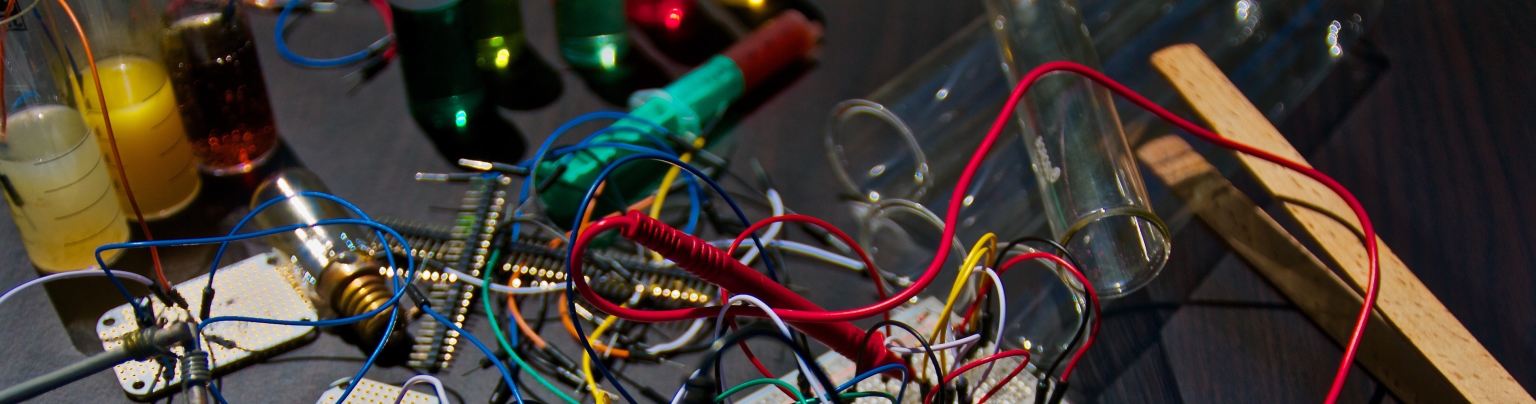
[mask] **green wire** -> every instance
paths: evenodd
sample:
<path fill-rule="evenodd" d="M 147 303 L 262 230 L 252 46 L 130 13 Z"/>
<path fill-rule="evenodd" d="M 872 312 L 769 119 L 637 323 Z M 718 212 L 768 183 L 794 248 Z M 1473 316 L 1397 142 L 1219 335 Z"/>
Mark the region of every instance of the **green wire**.
<path fill-rule="evenodd" d="M 884 398 L 895 404 L 896 402 L 896 398 L 890 394 L 882 392 L 869 391 L 867 392 L 848 392 L 840 394 L 839 397 L 845 400 L 849 400 L 866 397 L 873 397 Z"/>
<path fill-rule="evenodd" d="M 522 359 L 513 348 L 505 334 L 503 333 L 491 304 L 490 293 L 491 275 L 494 271 L 496 262 L 500 259 L 500 249 L 493 251 L 487 262 L 488 264 L 483 275 L 481 299 L 491 328 L 499 344 L 508 354 L 510 358 L 526 371 L 533 376 L 538 383 L 568 403 L 573 404 L 580 404 L 578 402 L 553 385 L 541 374 Z"/>
<path fill-rule="evenodd" d="M 715 402 L 720 402 L 737 393 L 748 388 L 764 384 L 772 384 L 788 390 L 797 398 L 797 402 L 802 403 L 807 401 L 802 392 L 790 383 L 779 379 L 769 378 L 758 378 L 737 385 L 723 392 L 715 398 Z"/>

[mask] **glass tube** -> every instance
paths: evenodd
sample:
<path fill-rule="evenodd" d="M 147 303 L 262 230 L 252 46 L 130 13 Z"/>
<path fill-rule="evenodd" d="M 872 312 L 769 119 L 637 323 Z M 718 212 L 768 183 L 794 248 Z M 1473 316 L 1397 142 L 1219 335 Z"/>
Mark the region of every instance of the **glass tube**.
<path fill-rule="evenodd" d="M 556 29 L 562 54 L 567 62 L 578 68 L 600 69 L 605 70 L 613 69 L 628 51 L 629 47 L 624 0 L 555 0 Z"/>
<path fill-rule="evenodd" d="M 466 30 L 474 51 L 474 65 L 491 89 L 492 101 L 511 108 L 516 106 L 518 97 L 514 96 L 521 91 L 515 67 L 525 45 L 525 37 L 521 16 L 520 0 L 462 0 L 460 7 L 468 22 Z"/>
<path fill-rule="evenodd" d="M 1029 146 L 1048 221 L 1056 238 L 1074 252 L 1101 298 L 1114 298 L 1133 292 L 1151 281 L 1165 264 L 1170 250 L 1167 227 L 1151 210 L 1146 192 L 1108 90 L 1076 75 L 1049 75 L 1035 84 L 1016 113 L 1025 128 L 1025 143 Z M 1048 61 L 1069 60 L 1097 68 L 1099 59 L 1072 0 L 986 0 L 986 4 L 1011 78 L 1015 80 L 1029 69 Z"/>
<path fill-rule="evenodd" d="M 409 108 L 418 125 L 427 133 L 440 153 L 450 161 L 465 158 L 493 161 L 511 161 L 521 156 L 525 146 L 520 136 L 497 115 L 497 111 L 487 98 L 485 87 L 476 72 L 474 42 L 466 27 L 469 17 L 459 0 L 396 0 L 390 2 L 395 25 L 396 45 L 404 77 Z"/>
<path fill-rule="evenodd" d="M 194 200 L 201 188 L 201 180 L 167 70 L 161 62 L 160 35 L 162 3 L 155 1 L 89 0 L 70 0 L 90 40 L 119 151 L 138 205 L 146 220 L 162 219 L 181 211 Z M 102 150 L 109 150 L 102 111 L 85 54 L 77 40 L 65 41 L 74 60 L 74 73 L 80 80 L 77 101 L 100 141 Z M 131 212 L 126 195 L 120 192 L 119 196 L 125 212 Z"/>
<path fill-rule="evenodd" d="M 166 12 L 166 28 L 163 35 L 165 61 L 170 70 L 171 82 L 195 153 L 203 170 L 214 175 L 239 174 L 249 172 L 272 156 L 278 142 L 271 108 L 251 33 L 237 7 L 224 0 L 183 0 Z"/>
<path fill-rule="evenodd" d="M 100 245 L 128 241 L 130 233 L 112 186 L 112 167 L 105 162 L 95 139 L 80 113 L 74 109 L 69 74 L 58 45 L 64 38 L 57 37 L 60 28 L 40 19 L 40 13 L 27 13 L 5 22 L 4 43 L 4 107 L 8 113 L 0 140 L 0 181 L 12 215 L 30 259 L 41 271 L 54 273 L 95 267 L 94 249 Z M 117 251 L 102 254 L 109 265 L 118 255 Z"/>

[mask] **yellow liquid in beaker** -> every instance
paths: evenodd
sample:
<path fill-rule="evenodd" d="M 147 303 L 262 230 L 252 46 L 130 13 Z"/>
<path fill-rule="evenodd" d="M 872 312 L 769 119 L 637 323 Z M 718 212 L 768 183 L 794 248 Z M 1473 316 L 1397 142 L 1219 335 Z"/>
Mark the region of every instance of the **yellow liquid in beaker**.
<path fill-rule="evenodd" d="M 95 267 L 94 250 L 100 245 L 128 241 L 129 231 L 112 184 L 108 167 L 80 114 L 72 108 L 56 105 L 43 105 L 12 113 L 7 122 L 7 132 L 0 144 L 0 175 L 3 179 L 4 193 L 27 252 L 34 264 L 46 272 L 61 272 Z M 104 253 L 104 260 L 109 263 L 116 257 L 117 250 Z"/>
<path fill-rule="evenodd" d="M 135 56 L 117 56 L 98 61 L 97 66 L 116 140 L 135 197 L 146 220 L 153 220 L 171 216 L 186 207 L 197 196 L 201 182 L 166 70 L 157 61 Z M 84 104 L 85 116 L 99 139 L 109 163 L 113 157 L 110 149 L 97 100 L 95 85 L 88 75 L 83 78 L 84 87 L 78 99 Z M 123 211 L 131 213 L 127 198 L 119 186 L 119 195 Z"/>

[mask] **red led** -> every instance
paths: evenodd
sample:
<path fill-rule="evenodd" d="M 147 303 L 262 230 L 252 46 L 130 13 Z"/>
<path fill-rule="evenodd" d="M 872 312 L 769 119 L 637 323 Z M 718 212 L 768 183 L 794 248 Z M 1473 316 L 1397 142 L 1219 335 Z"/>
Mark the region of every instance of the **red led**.
<path fill-rule="evenodd" d="M 681 25 L 684 14 L 683 10 L 678 7 L 673 7 L 668 10 L 663 20 L 663 23 L 666 29 L 671 30 L 677 30 Z"/>

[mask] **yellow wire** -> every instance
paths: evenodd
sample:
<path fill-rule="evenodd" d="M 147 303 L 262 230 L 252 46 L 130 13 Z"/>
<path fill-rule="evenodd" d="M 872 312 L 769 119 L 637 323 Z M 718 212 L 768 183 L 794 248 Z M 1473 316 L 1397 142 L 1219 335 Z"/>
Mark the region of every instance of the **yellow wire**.
<path fill-rule="evenodd" d="M 650 207 L 649 216 L 653 218 L 659 218 L 665 201 L 669 194 L 669 190 L 679 175 L 681 170 L 680 166 L 672 166 L 663 177 Z M 688 152 L 679 156 L 679 160 L 684 163 L 690 163 L 693 152 Z M 701 148 L 705 144 L 704 137 L 699 137 L 694 140 L 693 145 L 694 148 Z M 653 261 L 661 262 L 664 259 L 657 253 L 651 251 L 651 257 Z"/>
<path fill-rule="evenodd" d="M 595 403 L 600 404 L 606 404 L 609 402 L 605 391 L 600 389 L 593 371 L 591 356 L 583 350 L 582 365 L 585 381 L 590 392 L 594 398 Z M 616 316 L 609 316 L 595 328 L 589 337 L 589 341 L 596 341 L 600 335 L 613 326 L 619 318 Z"/>
<path fill-rule="evenodd" d="M 944 305 L 938 316 L 936 325 L 929 337 L 930 341 L 938 342 L 938 338 L 949 321 L 952 310 L 964 286 L 970 278 L 979 262 L 990 262 L 994 260 L 997 238 L 995 234 L 990 232 L 981 236 L 972 247 L 970 251 L 964 259 Z M 947 368 L 945 361 L 946 355 L 940 354 L 939 358 L 940 368 Z"/>

